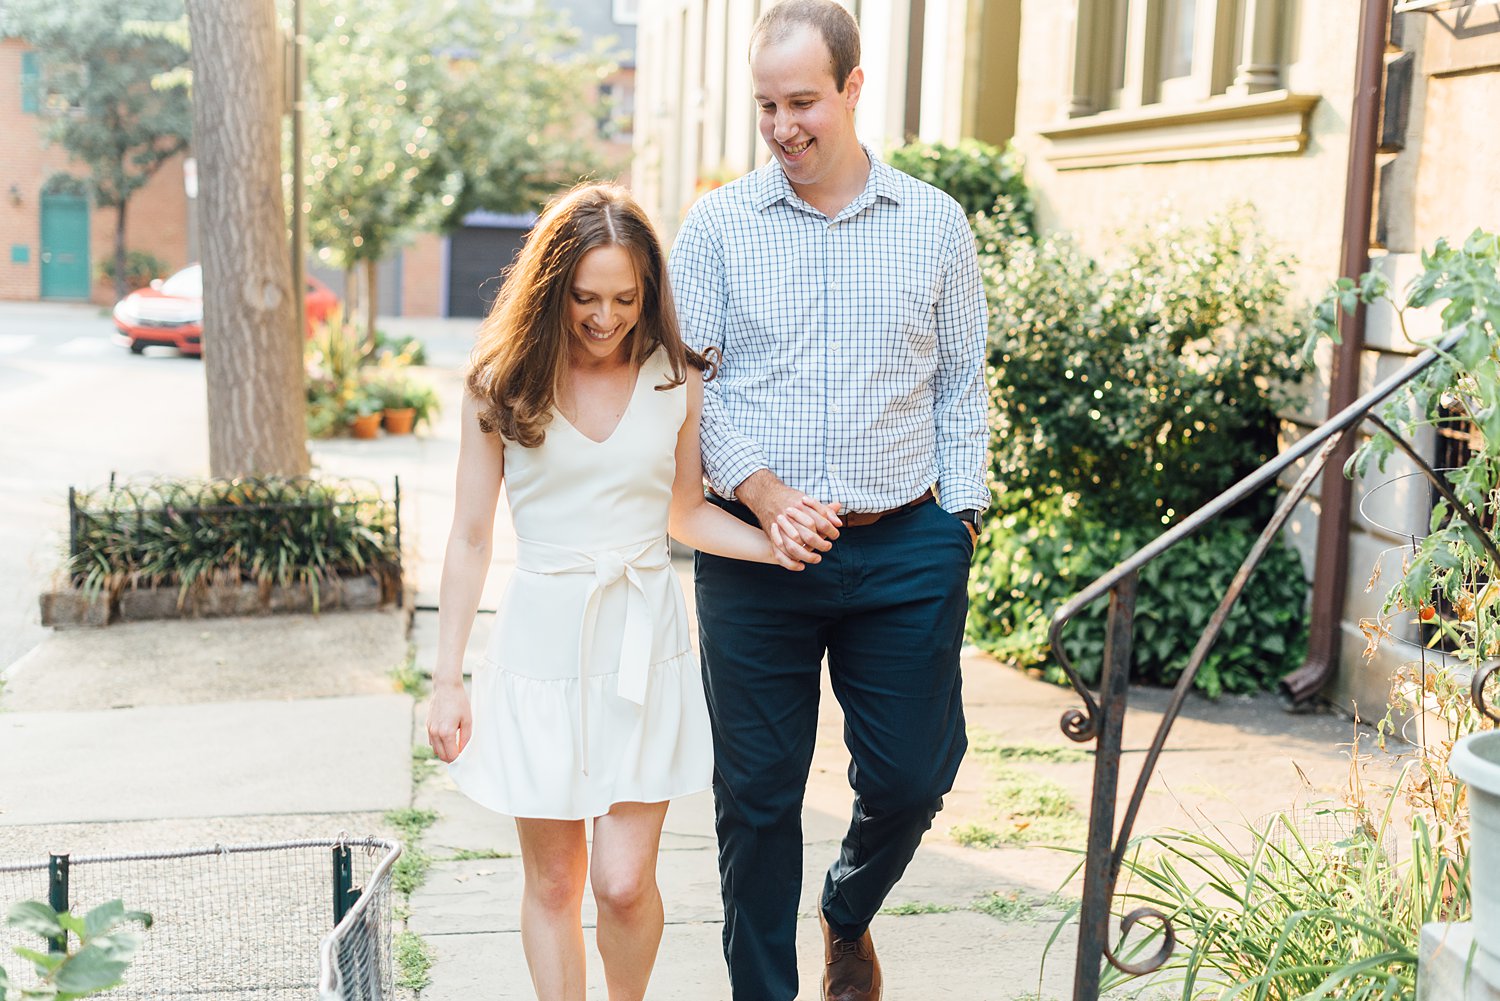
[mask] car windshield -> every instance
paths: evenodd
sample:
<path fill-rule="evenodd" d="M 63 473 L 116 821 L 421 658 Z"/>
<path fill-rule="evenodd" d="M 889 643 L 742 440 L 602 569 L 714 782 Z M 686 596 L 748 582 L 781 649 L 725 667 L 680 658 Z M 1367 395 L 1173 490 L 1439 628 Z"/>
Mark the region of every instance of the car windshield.
<path fill-rule="evenodd" d="M 195 265 L 187 267 L 168 278 L 161 286 L 160 292 L 165 295 L 188 298 L 202 298 L 202 273 L 201 266 Z"/>

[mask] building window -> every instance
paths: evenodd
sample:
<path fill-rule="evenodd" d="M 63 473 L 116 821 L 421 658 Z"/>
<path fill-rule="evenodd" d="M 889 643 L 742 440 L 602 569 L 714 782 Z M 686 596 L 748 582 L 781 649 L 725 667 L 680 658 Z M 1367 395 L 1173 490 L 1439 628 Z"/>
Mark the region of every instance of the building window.
<path fill-rule="evenodd" d="M 613 0 L 613 19 L 616 24 L 627 25 L 636 25 L 639 21 L 639 0 Z"/>
<path fill-rule="evenodd" d="M 1247 95 L 1276 90 L 1281 86 L 1280 33 L 1286 0 L 1079 0 L 1070 117 L 1081 117 L 1107 110 L 1158 105 L 1181 105 L 1225 94 Z"/>
<path fill-rule="evenodd" d="M 1071 91 L 1066 106 L 1068 120 L 1039 132 L 1054 144 L 1047 158 L 1060 169 L 1300 152 L 1307 146 L 1309 114 L 1319 98 L 1284 91 L 1282 39 L 1289 0 L 1078 0 Z"/>
<path fill-rule="evenodd" d="M 22 53 L 21 62 L 21 98 L 23 113 L 36 114 L 39 110 L 41 88 L 39 54 L 33 50 Z"/>

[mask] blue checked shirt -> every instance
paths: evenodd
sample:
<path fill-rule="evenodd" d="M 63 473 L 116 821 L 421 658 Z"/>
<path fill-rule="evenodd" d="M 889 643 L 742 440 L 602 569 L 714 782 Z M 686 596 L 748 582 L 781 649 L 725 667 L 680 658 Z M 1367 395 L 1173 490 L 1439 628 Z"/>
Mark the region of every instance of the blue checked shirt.
<path fill-rule="evenodd" d="M 943 507 L 950 511 L 987 508 L 986 304 L 971 230 L 958 203 L 940 191 L 883 163 L 867 150 L 872 165 L 866 189 L 832 221 L 798 197 L 775 161 L 703 196 L 690 211 L 671 250 L 670 278 L 685 340 L 698 351 L 713 345 L 723 352 L 718 377 L 705 384 L 702 441 L 705 473 L 714 491 L 729 499 L 748 476 L 766 467 L 792 488 L 824 501 L 840 501 L 846 511 L 876 512 L 902 505 L 935 484 Z"/>

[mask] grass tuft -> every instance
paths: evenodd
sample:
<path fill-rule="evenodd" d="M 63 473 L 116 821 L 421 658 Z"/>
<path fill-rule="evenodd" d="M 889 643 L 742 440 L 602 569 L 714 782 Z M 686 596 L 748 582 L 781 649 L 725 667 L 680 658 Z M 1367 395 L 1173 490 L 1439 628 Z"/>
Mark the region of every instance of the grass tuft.
<path fill-rule="evenodd" d="M 958 910 L 956 906 L 929 902 L 907 902 L 882 908 L 879 913 L 883 915 L 894 916 L 907 916 L 946 913 Z"/>
<path fill-rule="evenodd" d="M 397 967 L 397 986 L 415 991 L 421 991 L 431 984 L 430 970 L 433 960 L 430 948 L 420 936 L 408 930 L 396 935 L 392 943 L 394 956 Z"/>

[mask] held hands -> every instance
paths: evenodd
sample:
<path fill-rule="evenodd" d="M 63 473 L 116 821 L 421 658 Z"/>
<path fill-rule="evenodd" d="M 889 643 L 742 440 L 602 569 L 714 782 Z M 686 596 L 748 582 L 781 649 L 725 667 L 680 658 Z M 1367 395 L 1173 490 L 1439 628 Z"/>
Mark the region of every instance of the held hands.
<path fill-rule="evenodd" d="M 428 742 L 439 760 L 449 764 L 456 759 L 472 736 L 472 718 L 469 700 L 461 681 L 456 685 L 435 685 L 427 719 Z"/>
<path fill-rule="evenodd" d="M 765 469 L 749 477 L 736 493 L 752 510 L 771 544 L 773 556 L 778 564 L 790 570 L 802 570 L 806 564 L 820 562 L 822 552 L 828 551 L 839 534 L 839 502 L 823 503 L 787 486 Z"/>

